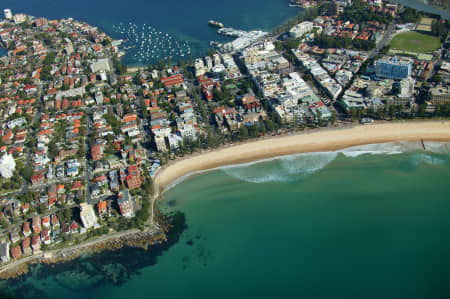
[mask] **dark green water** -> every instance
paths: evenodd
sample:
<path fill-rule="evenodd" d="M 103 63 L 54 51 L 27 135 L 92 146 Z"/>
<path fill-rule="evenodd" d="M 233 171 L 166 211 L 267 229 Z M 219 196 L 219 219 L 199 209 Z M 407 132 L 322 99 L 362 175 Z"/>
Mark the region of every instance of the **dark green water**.
<path fill-rule="evenodd" d="M 434 152 L 422 152 L 419 144 L 400 143 L 362 147 L 338 153 L 305 154 L 244 166 L 221 169 L 194 177 L 176 186 L 167 193 L 162 209 L 167 212 L 176 210 L 185 213 L 187 227 L 179 240 L 165 252 L 152 251 L 161 255 L 155 258 L 151 251 L 125 250 L 75 262 L 58 272 L 43 268 L 13 284 L 30 294 L 38 288 L 43 292 L 39 297 L 87 298 L 187 298 L 450 298 L 450 164 L 449 145 L 426 144 Z M 121 285 L 112 285 L 95 269 L 109 263 L 114 272 L 123 278 Z M 95 285 L 91 283 L 96 279 L 100 282 Z"/>

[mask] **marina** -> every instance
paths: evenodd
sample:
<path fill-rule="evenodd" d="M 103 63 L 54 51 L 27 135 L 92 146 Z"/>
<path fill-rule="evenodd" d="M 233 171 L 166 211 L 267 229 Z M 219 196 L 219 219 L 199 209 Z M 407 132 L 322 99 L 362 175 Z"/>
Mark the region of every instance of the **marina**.
<path fill-rule="evenodd" d="M 191 47 L 188 41 L 181 41 L 171 34 L 163 32 L 147 24 L 139 25 L 133 22 L 126 23 L 121 23 L 112 26 L 115 35 L 121 36 L 120 49 L 126 52 L 126 56 L 130 64 L 145 64 L 154 63 L 163 60 L 181 60 L 191 54 Z"/>

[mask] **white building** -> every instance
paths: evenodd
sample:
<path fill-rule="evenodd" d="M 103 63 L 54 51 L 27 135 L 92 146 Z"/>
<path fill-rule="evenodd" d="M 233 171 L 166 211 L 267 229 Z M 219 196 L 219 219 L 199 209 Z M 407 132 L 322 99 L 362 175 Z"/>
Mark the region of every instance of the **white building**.
<path fill-rule="evenodd" d="M 176 134 L 173 134 L 173 133 L 168 136 L 169 145 L 171 149 L 177 149 L 182 141 L 183 141 L 181 137 Z"/>
<path fill-rule="evenodd" d="M 215 66 L 218 65 L 222 64 L 221 63 L 221 59 L 219 55 L 219 53 L 218 55 L 217 53 L 213 55 L 213 61 Z"/>
<path fill-rule="evenodd" d="M 204 63 L 202 58 L 197 58 L 194 63 L 195 71 L 195 76 L 198 77 L 204 74 L 205 74 L 206 70 L 205 69 Z"/>
<path fill-rule="evenodd" d="M 2 177 L 6 178 L 10 178 L 12 177 L 15 170 L 16 163 L 12 156 L 13 155 L 5 154 L 0 158 L 0 173 Z"/>
<path fill-rule="evenodd" d="M 211 70 L 213 66 L 213 62 L 210 56 L 206 56 L 205 59 L 206 63 L 206 67 L 209 72 Z"/>
<path fill-rule="evenodd" d="M 7 8 L 8 9 L 4 9 L 4 15 L 5 19 L 11 20 L 13 17 L 11 9 Z"/>
<path fill-rule="evenodd" d="M 7 125 L 9 129 L 14 129 L 15 127 L 19 127 L 27 123 L 27 122 L 26 118 L 22 117 L 21 117 L 14 119 L 7 122 Z"/>
<path fill-rule="evenodd" d="M 91 64 L 91 71 L 95 73 L 99 72 L 100 71 L 104 71 L 108 72 L 112 70 L 111 69 L 110 64 L 108 59 L 104 58 L 105 59 L 100 59 L 95 62 Z"/>
<path fill-rule="evenodd" d="M 93 209 L 91 205 L 85 203 L 81 203 L 80 206 L 80 217 L 84 227 L 87 228 L 89 228 L 97 225 L 97 218 Z"/>
<path fill-rule="evenodd" d="M 99 105 L 103 104 L 104 96 L 103 98 L 103 93 L 101 91 L 97 91 L 95 94 L 95 99 L 98 105 Z"/>
<path fill-rule="evenodd" d="M 185 139 L 196 140 L 197 136 L 197 132 L 194 126 L 185 124 L 179 130 L 180 133 L 183 139 Z"/>
<path fill-rule="evenodd" d="M 160 152 L 164 152 L 168 150 L 167 149 L 164 136 L 160 135 L 156 135 L 154 139 L 155 139 L 155 143 L 158 151 Z"/>
<path fill-rule="evenodd" d="M 24 14 L 15 14 L 13 17 L 14 21 L 16 24 L 20 24 L 26 21 L 26 15 Z"/>
<path fill-rule="evenodd" d="M 10 248 L 9 243 L 5 242 L 2 242 L 0 245 L 0 258 L 3 263 L 5 263 L 9 261 L 10 260 L 10 256 L 9 254 Z"/>
<path fill-rule="evenodd" d="M 313 30 L 313 23 L 308 21 L 306 21 L 296 25 L 290 29 L 289 34 L 292 38 L 301 38 L 304 34 L 309 32 Z"/>

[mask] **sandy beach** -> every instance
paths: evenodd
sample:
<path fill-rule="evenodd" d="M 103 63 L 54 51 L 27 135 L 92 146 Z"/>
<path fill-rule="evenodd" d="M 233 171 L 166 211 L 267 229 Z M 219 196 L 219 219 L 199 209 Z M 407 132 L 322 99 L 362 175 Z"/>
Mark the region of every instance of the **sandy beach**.
<path fill-rule="evenodd" d="M 189 174 L 228 165 L 243 163 L 281 156 L 306 152 L 333 151 L 354 146 L 399 141 L 443 141 L 450 141 L 450 121 L 415 121 L 411 122 L 398 122 L 367 125 L 360 125 L 352 127 L 322 130 L 314 130 L 293 135 L 273 137 L 239 144 L 194 155 L 172 163 L 162 169 L 154 181 L 162 191 L 173 182 Z"/>

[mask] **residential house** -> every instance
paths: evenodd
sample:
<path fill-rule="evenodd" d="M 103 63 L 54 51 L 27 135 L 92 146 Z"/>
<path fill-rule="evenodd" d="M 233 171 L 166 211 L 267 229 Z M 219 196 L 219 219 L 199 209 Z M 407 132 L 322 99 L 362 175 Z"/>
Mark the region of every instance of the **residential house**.
<path fill-rule="evenodd" d="M 124 190 L 119 193 L 117 200 L 118 205 L 122 216 L 125 217 L 134 217 L 135 209 L 135 204 L 131 197 L 131 196 L 128 190 Z"/>
<path fill-rule="evenodd" d="M 127 174 L 126 180 L 128 188 L 132 190 L 133 189 L 139 188 L 141 185 L 142 184 L 141 179 L 139 172 L 138 166 L 136 165 L 132 165 L 128 167 L 127 172 L 128 176 Z"/>
<path fill-rule="evenodd" d="M 36 254 L 40 252 L 41 245 L 41 241 L 39 235 L 34 235 L 32 238 L 31 245 L 33 252 L 33 254 Z"/>
<path fill-rule="evenodd" d="M 36 215 L 32 217 L 32 227 L 33 231 L 35 234 L 39 234 L 41 231 L 41 221 L 40 216 Z"/>
<path fill-rule="evenodd" d="M 10 253 L 9 243 L 7 242 L 4 242 L 0 243 L 0 258 L 3 263 L 5 263 L 9 261 L 10 260 L 10 256 L 9 251 Z"/>
<path fill-rule="evenodd" d="M 24 236 L 27 237 L 31 235 L 31 233 L 30 222 L 26 221 L 23 225 L 23 229 L 22 231 Z"/>
<path fill-rule="evenodd" d="M 27 238 L 23 240 L 22 245 L 23 254 L 26 256 L 26 255 L 30 255 L 32 254 L 32 250 L 30 246 L 31 241 L 29 236 L 28 238 L 27 236 Z"/>
<path fill-rule="evenodd" d="M 16 246 L 12 248 L 11 249 L 11 257 L 15 260 L 17 260 L 21 258 L 22 256 L 22 252 L 20 246 Z"/>

